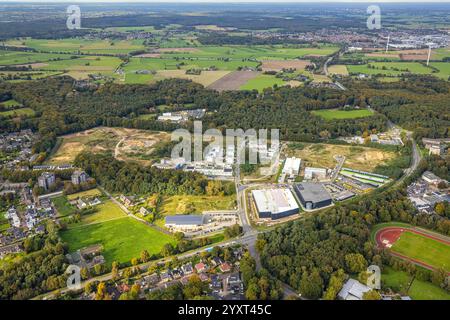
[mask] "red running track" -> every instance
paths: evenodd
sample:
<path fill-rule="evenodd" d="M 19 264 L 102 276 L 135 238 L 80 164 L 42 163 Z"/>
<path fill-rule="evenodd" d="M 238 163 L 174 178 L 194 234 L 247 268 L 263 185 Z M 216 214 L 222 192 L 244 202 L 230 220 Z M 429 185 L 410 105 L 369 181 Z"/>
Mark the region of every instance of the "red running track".
<path fill-rule="evenodd" d="M 450 242 L 442 237 L 437 236 L 415 229 L 404 227 L 386 227 L 376 232 L 375 238 L 378 248 L 387 248 L 389 249 L 388 244 L 392 245 L 396 242 L 403 232 L 407 231 L 413 233 L 429 238 L 442 243 L 446 244 L 450 246 Z M 392 250 L 390 250 L 391 254 L 404 260 L 406 260 L 430 270 L 436 270 L 436 268 L 422 261 L 412 258 L 406 256 Z M 383 241 L 388 241 L 388 243 L 383 243 Z M 450 275 L 450 271 L 448 274 Z"/>

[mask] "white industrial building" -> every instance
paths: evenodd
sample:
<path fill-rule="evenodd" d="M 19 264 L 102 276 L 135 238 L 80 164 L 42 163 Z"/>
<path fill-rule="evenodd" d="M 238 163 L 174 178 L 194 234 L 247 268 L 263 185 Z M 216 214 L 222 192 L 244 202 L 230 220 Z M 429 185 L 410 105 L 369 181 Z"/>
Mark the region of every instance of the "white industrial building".
<path fill-rule="evenodd" d="M 306 167 L 305 170 L 304 179 L 307 180 L 319 180 L 326 179 L 327 173 L 327 169 L 323 168 Z"/>
<path fill-rule="evenodd" d="M 252 195 L 260 218 L 270 218 L 273 220 L 285 217 L 299 212 L 299 207 L 292 193 L 289 189 L 285 188 L 281 188 L 279 189 L 271 189 L 253 190 Z"/>
<path fill-rule="evenodd" d="M 167 112 L 168 113 L 164 113 L 160 116 L 158 118 L 159 121 L 164 121 L 179 122 L 183 120 L 183 116 L 179 114 Z"/>
<path fill-rule="evenodd" d="M 285 174 L 291 176 L 297 176 L 299 173 L 301 163 L 301 159 L 294 157 L 290 158 L 287 158 L 285 162 L 284 166 L 282 170 L 282 174 Z"/>

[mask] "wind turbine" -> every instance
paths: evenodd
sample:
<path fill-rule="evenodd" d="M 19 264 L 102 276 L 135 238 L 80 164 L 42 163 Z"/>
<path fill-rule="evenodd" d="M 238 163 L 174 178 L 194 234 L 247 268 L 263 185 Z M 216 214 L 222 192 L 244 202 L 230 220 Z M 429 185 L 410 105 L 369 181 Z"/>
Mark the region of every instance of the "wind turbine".
<path fill-rule="evenodd" d="M 387 39 L 386 50 L 386 54 L 388 52 L 390 40 L 390 35 L 388 35 Z"/>
<path fill-rule="evenodd" d="M 429 64 L 431 56 L 431 47 L 432 43 L 428 43 L 428 48 L 429 46 L 427 61 L 427 66 L 429 66 Z"/>

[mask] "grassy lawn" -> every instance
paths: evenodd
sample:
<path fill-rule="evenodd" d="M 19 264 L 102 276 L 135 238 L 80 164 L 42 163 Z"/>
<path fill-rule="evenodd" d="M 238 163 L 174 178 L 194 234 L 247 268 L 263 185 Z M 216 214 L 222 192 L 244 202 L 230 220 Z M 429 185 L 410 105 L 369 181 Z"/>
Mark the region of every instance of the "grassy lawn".
<path fill-rule="evenodd" d="M 0 232 L 8 229 L 10 226 L 8 219 L 7 220 L 4 216 L 5 212 L 0 212 Z"/>
<path fill-rule="evenodd" d="M 348 71 L 346 66 L 344 65 L 333 65 L 328 68 L 329 73 L 339 75 L 344 75 L 344 76 L 348 75 Z"/>
<path fill-rule="evenodd" d="M 92 189 L 76 193 L 68 195 L 67 194 L 67 198 L 69 201 L 72 200 L 79 198 L 94 197 L 100 196 L 102 195 L 101 191 L 96 188 Z"/>
<path fill-rule="evenodd" d="M 429 282 L 424 281 L 415 279 L 408 292 L 408 293 L 413 299 L 420 300 L 450 300 L 450 293 L 440 288 Z"/>
<path fill-rule="evenodd" d="M 176 195 L 164 199 L 162 206 L 161 211 L 164 215 L 172 215 L 178 213 L 177 210 L 178 205 L 183 202 L 192 204 L 195 208 L 195 213 L 202 213 L 203 211 L 222 210 L 234 210 L 235 206 L 236 196 L 206 196 L 184 195 Z"/>
<path fill-rule="evenodd" d="M 374 112 L 373 111 L 368 109 L 350 110 L 346 111 L 346 110 L 331 109 L 327 109 L 325 110 L 316 110 L 312 111 L 313 114 L 321 117 L 326 120 L 343 119 L 350 119 L 367 117 L 372 116 Z"/>
<path fill-rule="evenodd" d="M 93 224 L 71 229 L 60 233 L 61 238 L 64 242 L 68 243 L 70 252 L 74 251 L 87 246 L 101 243 L 104 248 L 103 254 L 108 264 L 111 264 L 113 261 L 126 262 L 135 257 L 139 257 L 141 251 L 145 249 L 151 254 L 159 253 L 164 244 L 169 243 L 175 244 L 175 240 L 171 237 L 133 219 L 128 217 L 109 221 L 101 223 Z"/>
<path fill-rule="evenodd" d="M 0 113 L 0 117 L 5 117 L 14 116 L 12 117 L 21 116 L 32 116 L 36 113 L 30 108 L 21 108 L 19 109 L 9 110 L 1 112 Z"/>
<path fill-rule="evenodd" d="M 13 107 L 21 106 L 21 104 L 15 100 L 13 99 L 11 99 L 0 103 L 0 105 L 1 105 L 8 108 Z"/>
<path fill-rule="evenodd" d="M 66 197 L 67 196 L 61 196 L 53 198 L 52 197 L 52 201 L 58 213 L 61 217 L 67 216 L 75 213 L 77 210 L 75 207 L 70 204 Z"/>
<path fill-rule="evenodd" d="M 435 267 L 442 268 L 450 272 L 450 246 L 438 241 L 416 234 L 409 232 L 404 232 L 391 248 L 394 251 L 415 259 L 422 261 Z"/>
<path fill-rule="evenodd" d="M 124 217 L 127 216 L 120 207 L 110 200 L 107 200 L 96 206 L 95 205 L 96 212 L 92 214 L 83 215 L 82 219 L 81 224 L 74 225 L 73 228 L 78 228 L 84 225 L 88 224 L 92 224 Z"/>
<path fill-rule="evenodd" d="M 288 83 L 279 78 L 274 77 L 276 76 L 261 74 L 254 78 L 249 80 L 248 82 L 240 87 L 240 90 L 253 90 L 255 89 L 261 92 L 266 88 L 273 87 L 274 85 L 281 86 L 287 85 Z"/>
<path fill-rule="evenodd" d="M 408 290 L 412 277 L 408 273 L 401 271 L 397 271 L 390 267 L 384 267 L 381 277 L 382 283 L 383 288 L 390 288 L 394 291 L 402 294 L 406 294 Z"/>

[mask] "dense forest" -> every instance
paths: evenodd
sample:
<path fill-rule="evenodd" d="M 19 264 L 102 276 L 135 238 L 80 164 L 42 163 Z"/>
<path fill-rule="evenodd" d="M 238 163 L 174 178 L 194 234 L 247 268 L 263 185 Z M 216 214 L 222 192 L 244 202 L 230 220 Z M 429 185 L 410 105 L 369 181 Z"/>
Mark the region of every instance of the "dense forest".
<path fill-rule="evenodd" d="M 86 170 L 87 173 L 108 190 L 112 192 L 119 192 L 127 194 L 151 194 L 155 193 L 168 195 L 183 194 L 205 194 L 208 185 L 208 181 L 203 175 L 196 173 L 186 172 L 179 170 L 163 170 L 152 167 L 143 167 L 135 163 L 129 163 L 117 160 L 113 156 L 106 154 L 81 153 L 75 160 L 75 165 Z M 232 194 L 235 192 L 233 184 L 220 183 L 220 185 L 216 185 L 214 189 L 215 193 Z"/>
<path fill-rule="evenodd" d="M 379 112 L 385 115 L 393 122 L 409 130 L 414 131 L 415 137 L 419 139 L 423 137 L 436 138 L 445 138 L 450 137 L 450 83 L 430 76 L 408 76 L 397 82 L 387 83 L 382 83 L 375 80 L 369 81 L 351 82 L 352 90 L 359 91 L 373 108 Z"/>
<path fill-rule="evenodd" d="M 7 130 L 16 130 L 22 128 L 31 128 L 38 131 L 43 137 L 34 149 L 39 152 L 48 151 L 54 144 L 58 135 L 79 131 L 100 125 L 169 131 L 181 126 L 191 129 L 193 123 L 189 121 L 180 125 L 152 120 L 142 120 L 139 115 L 151 112 L 155 106 L 164 105 L 170 106 L 168 110 L 178 110 L 187 105 L 191 108 L 204 108 L 211 112 L 203 120 L 205 129 L 214 127 L 223 130 L 227 128 L 258 129 L 279 128 L 282 140 L 313 141 L 341 136 L 358 135 L 370 130 L 385 131 L 387 119 L 407 129 L 414 131 L 416 137 L 449 137 L 450 119 L 448 104 L 450 100 L 450 86 L 447 82 L 429 77 L 411 77 L 396 83 L 381 83 L 375 80 L 351 83 L 351 90 L 344 91 L 322 88 L 293 88 L 285 87 L 265 90 L 263 94 L 253 91 L 229 92 L 220 93 L 204 88 L 200 85 L 186 80 L 176 79 L 164 80 L 151 85 L 132 85 L 106 84 L 102 86 L 80 87 L 74 79 L 67 77 L 61 77 L 23 83 L 0 83 L 0 96 L 9 96 L 36 111 L 36 117 L 15 121 L 8 119 L 0 119 L 0 128 Z M 346 105 L 365 107 L 369 105 L 379 112 L 371 117 L 328 121 L 312 114 L 310 110 L 341 108 Z"/>
<path fill-rule="evenodd" d="M 0 83 L 0 94 L 11 97 L 36 111 L 36 117 L 23 119 L 19 122 L 8 119 L 0 119 L 0 128 L 7 130 L 15 130 L 28 127 L 39 131 L 42 137 L 34 150 L 40 152 L 49 151 L 56 141 L 56 136 L 99 126 L 111 126 L 170 131 L 180 126 L 154 120 L 143 120 L 138 118 L 139 114 L 147 113 L 156 106 L 164 104 L 170 106 L 174 110 L 179 110 L 183 105 L 215 111 L 204 119 L 204 128 L 216 127 L 220 129 L 279 128 L 283 139 L 308 141 L 344 135 L 360 134 L 365 131 L 375 129 L 381 131 L 385 129 L 386 119 L 383 115 L 375 115 L 369 118 L 327 121 L 310 113 L 311 110 L 342 107 L 347 104 L 365 104 L 354 93 L 325 89 L 303 88 L 280 88 L 275 90 L 267 89 L 262 96 L 255 91 L 217 93 L 192 82 L 178 79 L 164 80 L 151 85 L 131 85 L 109 84 L 101 86 L 79 87 L 76 81 L 68 77 L 61 77 L 23 83 Z M 192 122 L 187 122 L 181 126 L 191 128 Z"/>

